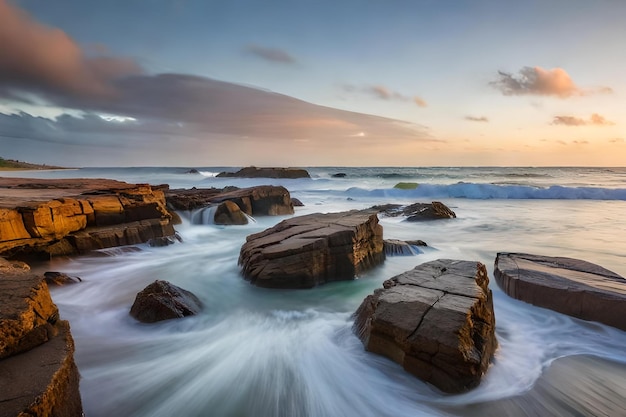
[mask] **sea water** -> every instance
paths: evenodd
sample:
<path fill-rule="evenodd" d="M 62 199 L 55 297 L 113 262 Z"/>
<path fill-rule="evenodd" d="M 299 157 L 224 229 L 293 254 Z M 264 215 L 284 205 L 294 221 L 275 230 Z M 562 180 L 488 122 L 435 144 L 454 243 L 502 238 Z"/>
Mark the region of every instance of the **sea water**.
<path fill-rule="evenodd" d="M 558 416 L 626 415 L 626 332 L 596 323 L 583 321 L 512 299 L 500 290 L 493 279 L 493 265 L 497 252 L 520 252 L 585 259 L 626 276 L 626 168 L 309 168 L 312 178 L 292 180 L 217 178 L 215 174 L 231 167 L 198 167 L 198 173 L 186 173 L 186 168 L 87 168 L 74 170 L 10 172 L 2 175 L 48 178 L 85 177 L 113 178 L 134 183 L 169 184 L 171 188 L 246 186 L 266 184 L 284 185 L 305 207 L 297 207 L 295 215 L 366 208 L 376 204 L 442 201 L 457 213 L 457 219 L 410 223 L 400 218 L 380 217 L 385 239 L 422 239 L 430 245 L 415 256 L 389 257 L 383 264 L 350 281 L 332 283 L 308 290 L 276 290 L 257 288 L 243 280 L 236 260 L 247 235 L 266 229 L 290 216 L 258 217 L 245 226 L 217 226 L 206 220 L 192 221 L 196 213 L 180 213 L 184 223 L 176 227 L 184 242 L 156 249 L 145 245 L 101 250 L 85 256 L 52 260 L 35 268 L 61 271 L 83 278 L 83 283 L 51 290 L 63 318 L 69 320 L 76 345 L 75 357 L 81 376 L 80 389 L 87 417 L 112 416 L 406 417 L 423 416 Z M 481 261 L 488 267 L 494 299 L 498 351 L 480 386 L 465 394 L 447 395 L 404 372 L 397 363 L 365 351 L 352 330 L 353 314 L 363 299 L 387 279 L 421 263 L 441 258 Z M 141 325 L 128 314 L 137 292 L 156 279 L 167 280 L 196 294 L 205 305 L 199 316 Z M 418 187 L 408 190 L 393 188 L 399 182 L 415 182 Z"/>

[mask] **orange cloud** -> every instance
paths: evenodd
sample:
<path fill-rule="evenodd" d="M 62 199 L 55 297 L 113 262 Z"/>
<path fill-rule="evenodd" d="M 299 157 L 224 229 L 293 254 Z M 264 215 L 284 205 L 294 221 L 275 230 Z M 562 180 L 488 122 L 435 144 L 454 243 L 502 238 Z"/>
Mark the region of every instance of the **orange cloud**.
<path fill-rule="evenodd" d="M 537 66 L 535 67 L 525 67 L 520 70 L 518 75 L 513 74 L 501 71 L 498 72 L 498 78 L 494 81 L 490 82 L 490 85 L 501 91 L 505 95 L 532 95 L 555 96 L 561 98 L 568 98 L 574 96 L 580 96 L 598 93 L 612 93 L 611 87 L 604 87 L 594 90 L 584 90 L 578 87 L 573 81 L 570 76 L 564 69 L 560 68 L 546 69 Z"/>
<path fill-rule="evenodd" d="M 360 87 L 352 85 L 345 85 L 343 90 L 350 92 L 360 92 L 365 93 L 378 99 L 389 101 L 406 101 L 404 102 L 413 101 L 418 107 L 427 107 L 427 102 L 418 96 L 410 97 L 390 89 L 382 85 L 372 85 Z"/>
<path fill-rule="evenodd" d="M 0 86 L 18 87 L 27 86 L 52 91 L 84 96 L 100 96 L 113 94 L 114 90 L 110 83 L 112 79 L 142 72 L 139 67 L 133 60 L 105 57 L 87 58 L 77 44 L 62 30 L 47 27 L 35 21 L 26 13 L 4 0 L 0 0 L 0 43 L 2 50 L 0 57 Z"/>
<path fill-rule="evenodd" d="M 414 103 L 420 107 L 427 107 L 427 102 L 421 98 L 417 96 L 414 96 L 413 99 Z"/>
<path fill-rule="evenodd" d="M 581 118 L 572 116 L 555 116 L 552 122 L 553 125 L 578 126 L 592 125 L 597 126 L 607 126 L 614 125 L 614 123 L 605 119 L 604 117 L 596 113 L 591 115 L 589 120 L 585 120 Z"/>

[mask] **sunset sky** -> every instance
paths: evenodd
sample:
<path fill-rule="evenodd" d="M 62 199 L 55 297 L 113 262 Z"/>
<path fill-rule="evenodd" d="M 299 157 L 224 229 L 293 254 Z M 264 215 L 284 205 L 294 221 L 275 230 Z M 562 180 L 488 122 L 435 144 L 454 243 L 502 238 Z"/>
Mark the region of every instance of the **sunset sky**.
<path fill-rule="evenodd" d="M 458 0 L 363 1 L 349 0 L 148 1 L 0 0 L 0 157 L 67 166 L 429 166 L 534 165 L 626 166 L 626 0 Z"/>

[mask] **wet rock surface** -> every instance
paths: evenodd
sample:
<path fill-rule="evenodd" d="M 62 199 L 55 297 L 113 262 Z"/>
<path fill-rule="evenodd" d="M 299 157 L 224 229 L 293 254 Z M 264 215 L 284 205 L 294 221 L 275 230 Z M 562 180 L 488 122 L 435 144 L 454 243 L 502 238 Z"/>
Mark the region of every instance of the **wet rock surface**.
<path fill-rule="evenodd" d="M 241 248 L 239 260 L 245 279 L 258 286 L 276 288 L 309 288 L 331 281 L 354 279 L 356 275 L 382 262 L 385 257 L 383 249 L 382 228 L 379 224 L 376 212 L 371 210 L 324 214 L 318 213 L 288 219 L 262 232 L 248 236 L 247 241 Z"/>
<path fill-rule="evenodd" d="M 422 264 L 411 270 L 396 276 L 384 282 L 383 287 L 367 297 L 357 310 L 354 328 L 367 350 L 387 357 L 402 365 L 406 371 L 446 392 L 455 393 L 466 391 L 479 385 L 497 346 L 492 296 L 488 286 L 488 278 L 485 266 L 479 262 L 452 260 L 437 260 Z"/>
<path fill-rule="evenodd" d="M 268 167 L 264 168 L 250 167 L 245 167 L 236 172 L 222 172 L 217 175 L 217 177 L 227 177 L 250 178 L 285 178 L 289 179 L 304 178 L 310 178 L 309 174 L 306 170 L 297 168 L 286 168 Z"/>
<path fill-rule="evenodd" d="M 443 219 L 456 218 L 456 214 L 444 204 L 440 202 L 434 201 L 431 203 L 416 203 L 406 206 L 395 204 L 389 204 L 372 207 L 378 210 L 382 213 L 380 214 L 391 217 L 405 216 L 407 221 L 421 221 Z"/>
<path fill-rule="evenodd" d="M 503 291 L 510 296 L 537 306 L 551 309 L 581 319 L 600 322 L 626 331 L 626 280 L 621 276 L 598 265 L 582 260 L 564 257 L 553 257 L 521 253 L 498 253 L 495 263 L 494 275 L 498 284 Z"/>
<path fill-rule="evenodd" d="M 193 293 L 172 284 L 166 281 L 157 280 L 138 293 L 134 302 L 130 310 L 130 315 L 144 323 L 152 323 L 165 320 L 184 317 L 197 314 L 202 310 L 202 303 Z"/>

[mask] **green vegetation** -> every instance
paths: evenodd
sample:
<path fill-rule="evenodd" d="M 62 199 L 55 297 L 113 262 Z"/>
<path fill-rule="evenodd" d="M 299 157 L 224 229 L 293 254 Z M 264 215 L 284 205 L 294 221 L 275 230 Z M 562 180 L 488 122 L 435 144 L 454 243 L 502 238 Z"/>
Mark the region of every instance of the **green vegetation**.
<path fill-rule="evenodd" d="M 412 182 L 398 182 L 394 187 L 394 188 L 403 189 L 415 189 L 418 187 L 418 183 Z"/>
<path fill-rule="evenodd" d="M 38 164 L 34 164 L 21 161 L 17 160 L 7 159 L 0 157 L 0 170 L 21 169 L 29 170 L 46 169 L 59 169 L 62 167 L 51 166 Z"/>

